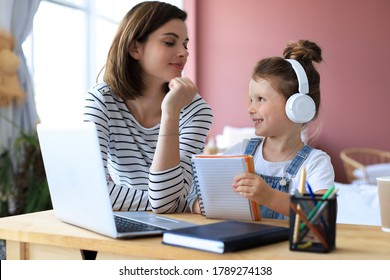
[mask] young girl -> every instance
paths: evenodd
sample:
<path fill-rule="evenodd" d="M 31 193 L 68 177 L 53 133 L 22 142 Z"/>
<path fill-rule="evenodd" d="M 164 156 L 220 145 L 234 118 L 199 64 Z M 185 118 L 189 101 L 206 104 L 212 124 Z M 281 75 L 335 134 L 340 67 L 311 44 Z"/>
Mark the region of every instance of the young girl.
<path fill-rule="evenodd" d="M 309 122 L 317 116 L 320 103 L 320 77 L 312 62 L 322 62 L 321 48 L 313 42 L 302 40 L 288 45 L 284 51 L 284 58 L 278 57 L 271 57 L 259 61 L 255 67 L 249 87 L 250 104 L 248 110 L 249 115 L 254 124 L 256 136 L 262 136 L 256 139 L 246 140 L 234 146 L 224 154 L 254 154 L 255 168 L 256 174 L 249 173 L 237 174 L 233 183 L 233 190 L 245 197 L 260 204 L 263 218 L 286 219 L 289 213 L 290 194 L 299 188 L 301 169 L 306 168 L 306 179 L 316 194 L 321 194 L 334 184 L 334 172 L 330 157 L 324 152 L 306 145 L 302 140 L 301 133 Z M 193 212 L 199 213 L 199 203 L 194 203 L 192 207 Z"/>
<path fill-rule="evenodd" d="M 113 210 L 122 211 L 141 211 L 152 210 L 159 213 L 182 212 L 188 210 L 187 196 L 192 184 L 193 177 L 190 160 L 191 155 L 204 152 L 205 140 L 212 123 L 212 111 L 208 104 L 198 95 L 196 86 L 189 78 L 180 77 L 188 57 L 187 45 L 189 40 L 185 23 L 186 13 L 175 6 L 166 3 L 154 1 L 140 3 L 130 10 L 121 21 L 107 57 L 103 82 L 92 88 L 87 94 L 83 120 L 96 122 Z"/>

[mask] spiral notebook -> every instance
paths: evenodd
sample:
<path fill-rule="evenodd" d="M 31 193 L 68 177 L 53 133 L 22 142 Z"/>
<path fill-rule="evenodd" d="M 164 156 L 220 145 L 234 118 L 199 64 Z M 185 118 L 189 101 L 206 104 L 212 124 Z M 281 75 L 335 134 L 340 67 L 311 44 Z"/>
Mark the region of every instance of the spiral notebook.
<path fill-rule="evenodd" d="M 195 155 L 191 158 L 194 175 L 194 186 L 198 195 L 200 202 L 201 213 L 208 218 L 261 221 L 261 217 L 260 206 L 237 193 L 233 191 L 232 185 L 234 177 L 244 172 L 254 172 L 253 156 L 249 155 Z"/>

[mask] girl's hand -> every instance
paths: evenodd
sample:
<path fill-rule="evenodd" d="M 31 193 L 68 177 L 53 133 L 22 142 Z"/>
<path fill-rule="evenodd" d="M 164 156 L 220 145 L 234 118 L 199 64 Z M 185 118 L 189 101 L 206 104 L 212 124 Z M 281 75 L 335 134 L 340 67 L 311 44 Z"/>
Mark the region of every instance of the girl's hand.
<path fill-rule="evenodd" d="M 271 189 L 261 177 L 257 175 L 252 173 L 247 172 L 242 174 L 235 177 L 232 185 L 235 192 L 237 192 L 244 197 L 261 205 L 267 204 L 266 202 L 269 197 Z"/>
<path fill-rule="evenodd" d="M 168 85 L 170 90 L 166 95 L 162 103 L 161 108 L 163 112 L 170 114 L 179 114 L 182 108 L 188 105 L 192 101 L 198 90 L 195 84 L 188 78 L 176 77 L 170 81 Z"/>
<path fill-rule="evenodd" d="M 252 173 L 244 173 L 235 177 L 233 184 L 233 188 L 235 192 L 237 192 L 244 197 L 259 204 L 267 207 L 273 210 L 286 216 L 290 215 L 289 214 L 289 207 L 290 197 L 289 193 L 285 193 L 271 188 L 260 176 Z"/>

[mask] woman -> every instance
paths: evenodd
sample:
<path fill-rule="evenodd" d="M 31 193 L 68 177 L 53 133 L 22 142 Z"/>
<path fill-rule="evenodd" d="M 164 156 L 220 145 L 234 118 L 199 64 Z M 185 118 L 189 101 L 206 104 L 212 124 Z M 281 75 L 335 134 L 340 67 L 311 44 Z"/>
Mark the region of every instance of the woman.
<path fill-rule="evenodd" d="M 193 154 L 202 153 L 205 146 L 205 141 L 212 122 L 212 111 L 208 104 L 198 95 L 196 86 L 189 78 L 180 77 L 189 55 L 187 48 L 188 38 L 185 22 L 187 13 L 172 5 L 157 1 L 140 3 L 130 10 L 121 21 L 108 54 L 103 81 L 87 93 L 84 116 L 85 121 L 92 121 L 96 123 L 113 209 L 120 211 L 143 211 L 152 210 L 157 213 L 183 212 L 189 210 L 186 199 L 192 184 L 193 177 L 190 159 Z"/>

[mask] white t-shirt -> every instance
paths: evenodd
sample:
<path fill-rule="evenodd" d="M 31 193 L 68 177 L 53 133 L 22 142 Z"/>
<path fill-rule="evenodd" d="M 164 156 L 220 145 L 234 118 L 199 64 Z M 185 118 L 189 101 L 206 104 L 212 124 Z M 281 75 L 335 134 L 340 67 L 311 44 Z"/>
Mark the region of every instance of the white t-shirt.
<path fill-rule="evenodd" d="M 315 192 L 321 189 L 329 189 L 334 183 L 334 170 L 329 155 L 322 151 L 317 149 L 313 149 L 296 174 L 296 176 L 291 178 L 289 189 L 289 193 L 293 193 L 294 190 L 299 188 L 301 170 L 303 166 L 305 166 L 306 172 L 306 180 Z M 255 173 L 270 176 L 283 177 L 287 168 L 291 161 L 279 162 L 272 162 L 266 161 L 263 157 L 262 150 L 264 141 L 263 140 L 257 149 L 254 157 Z M 250 139 L 246 139 L 228 149 L 228 150 L 223 153 L 227 155 L 239 154 L 243 154 Z M 290 178 L 289 173 L 286 178 Z"/>

